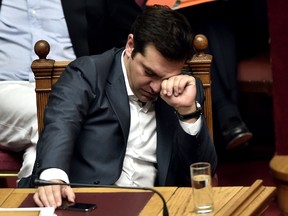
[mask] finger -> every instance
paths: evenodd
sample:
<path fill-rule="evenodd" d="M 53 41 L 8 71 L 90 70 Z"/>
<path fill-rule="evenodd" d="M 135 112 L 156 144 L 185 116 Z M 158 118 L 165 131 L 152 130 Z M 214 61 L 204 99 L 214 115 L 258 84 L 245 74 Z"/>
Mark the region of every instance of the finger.
<path fill-rule="evenodd" d="M 66 187 L 67 186 L 54 185 L 56 186 L 52 186 L 52 191 L 56 207 L 58 207 L 62 205 L 62 187 Z"/>
<path fill-rule="evenodd" d="M 51 186 L 40 186 L 42 187 L 38 187 L 38 191 L 37 192 L 39 201 L 38 203 L 40 204 L 41 201 L 42 206 L 49 207 L 54 206 L 49 203 L 52 202 L 47 199 L 51 199 L 50 200 L 52 199 L 47 197 L 50 196 L 51 196 L 52 192 L 48 192 L 51 190 Z M 36 199 L 37 197 L 37 196 L 35 197 Z M 53 202 L 52 203 L 53 205 Z"/>
<path fill-rule="evenodd" d="M 174 90 L 174 82 L 176 78 L 177 77 L 171 77 L 168 79 L 163 81 L 161 87 L 161 88 L 163 91 L 162 93 L 165 95 L 170 96 L 168 97 L 172 96 L 172 95 L 174 91 L 173 88 Z"/>
<path fill-rule="evenodd" d="M 176 97 L 182 93 L 186 83 L 184 77 L 182 76 L 178 76 L 174 78 L 173 81 L 173 93 L 175 97 L 176 95 Z"/>
<path fill-rule="evenodd" d="M 48 206 L 52 207 L 57 208 L 57 204 L 55 199 L 55 195 L 60 194 L 61 194 L 60 191 L 60 186 L 58 185 L 54 185 L 52 186 L 47 186 L 43 187 L 45 188 L 45 197 L 43 194 L 43 198 L 40 195 L 40 197 L 42 201 L 45 205 L 46 206 Z M 45 199 L 45 203 L 44 200 L 42 200 Z M 47 205 L 46 204 L 47 201 Z"/>
<path fill-rule="evenodd" d="M 44 205 L 41 201 L 39 197 L 39 195 L 38 191 L 34 193 L 36 194 L 33 195 L 33 199 L 37 206 L 42 207 L 44 207 Z"/>
<path fill-rule="evenodd" d="M 177 88 L 178 86 L 178 94 L 182 94 L 185 90 L 186 87 L 193 83 L 194 79 L 193 77 L 186 75 L 184 75 L 180 77 L 178 83 Z"/>
<path fill-rule="evenodd" d="M 167 89 L 166 84 L 167 86 L 167 80 L 163 80 L 161 84 L 161 93 L 162 95 L 166 95 L 167 93 Z"/>

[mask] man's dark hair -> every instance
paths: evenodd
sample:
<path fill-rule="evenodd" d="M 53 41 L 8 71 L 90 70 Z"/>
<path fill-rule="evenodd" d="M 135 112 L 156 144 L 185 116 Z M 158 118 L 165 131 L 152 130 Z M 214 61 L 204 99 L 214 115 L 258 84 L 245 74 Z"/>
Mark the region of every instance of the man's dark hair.
<path fill-rule="evenodd" d="M 131 32 L 134 36 L 134 49 L 132 53 L 132 59 L 138 52 L 145 56 L 145 49 L 148 45 L 152 45 L 167 59 L 174 61 L 186 60 L 191 58 L 193 50 L 192 47 L 192 43 L 193 37 L 190 25 L 186 18 L 180 13 L 165 6 L 155 5 L 151 7 L 148 7 L 144 12 L 137 17 L 133 25 L 132 24 Z"/>

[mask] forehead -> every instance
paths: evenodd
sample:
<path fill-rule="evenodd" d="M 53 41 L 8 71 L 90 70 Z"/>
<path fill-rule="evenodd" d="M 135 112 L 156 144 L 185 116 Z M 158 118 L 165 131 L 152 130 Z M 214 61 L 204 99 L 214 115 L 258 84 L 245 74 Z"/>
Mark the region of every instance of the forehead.
<path fill-rule="evenodd" d="M 175 61 L 169 60 L 164 57 L 163 56 L 153 45 L 147 45 L 145 49 L 144 54 L 139 53 L 134 57 L 136 58 L 140 61 L 144 68 L 149 70 L 159 77 L 164 78 L 168 78 L 175 75 L 180 74 L 185 61 L 178 61 L 180 60 Z"/>

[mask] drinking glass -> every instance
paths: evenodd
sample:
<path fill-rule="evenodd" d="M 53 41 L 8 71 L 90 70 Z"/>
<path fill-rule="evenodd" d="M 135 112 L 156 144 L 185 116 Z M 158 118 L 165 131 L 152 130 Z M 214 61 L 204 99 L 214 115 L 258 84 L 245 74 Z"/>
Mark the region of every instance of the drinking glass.
<path fill-rule="evenodd" d="M 195 213 L 200 214 L 204 214 L 213 212 L 213 194 L 211 178 L 211 167 L 209 163 L 205 162 L 197 162 L 199 163 L 194 163 L 190 165 L 190 169 L 192 185 L 193 195 L 194 205 L 194 209 Z"/>

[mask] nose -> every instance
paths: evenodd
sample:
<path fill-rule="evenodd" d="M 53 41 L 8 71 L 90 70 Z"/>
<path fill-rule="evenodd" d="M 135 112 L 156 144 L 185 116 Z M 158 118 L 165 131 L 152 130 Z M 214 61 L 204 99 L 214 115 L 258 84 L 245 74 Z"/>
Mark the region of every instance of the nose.
<path fill-rule="evenodd" d="M 152 89 L 153 93 L 157 93 L 156 94 L 160 93 L 161 87 L 161 83 L 163 82 L 159 79 L 155 80 L 154 80 L 150 82 L 150 88 Z"/>

